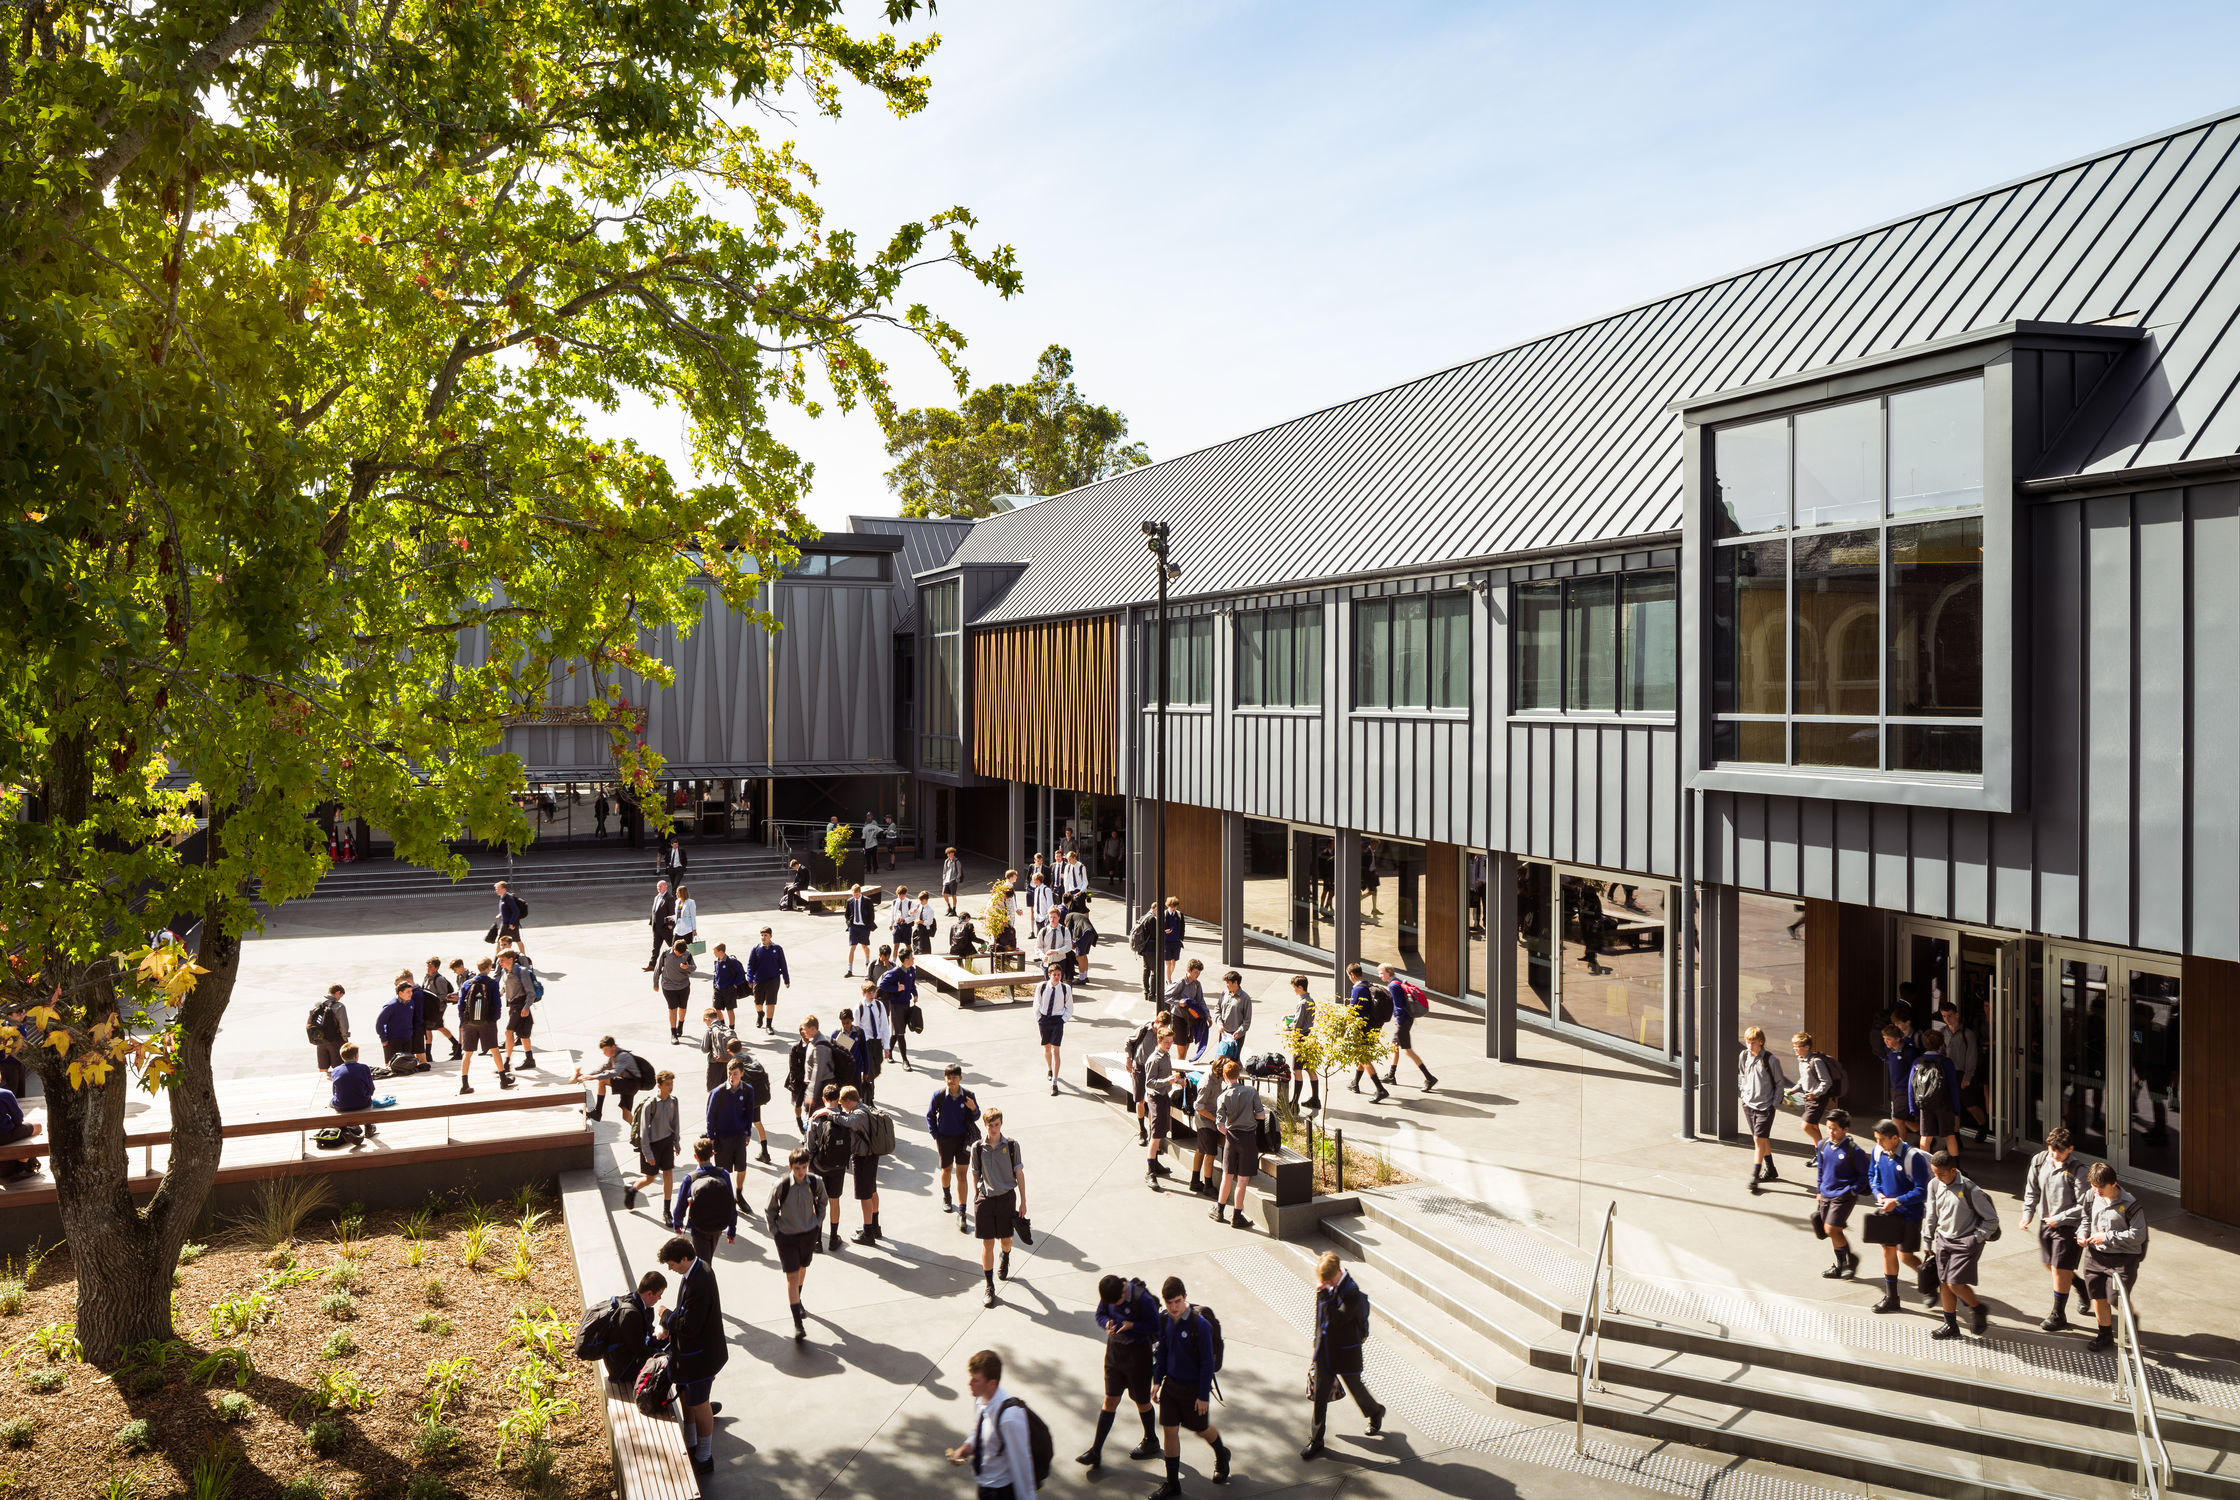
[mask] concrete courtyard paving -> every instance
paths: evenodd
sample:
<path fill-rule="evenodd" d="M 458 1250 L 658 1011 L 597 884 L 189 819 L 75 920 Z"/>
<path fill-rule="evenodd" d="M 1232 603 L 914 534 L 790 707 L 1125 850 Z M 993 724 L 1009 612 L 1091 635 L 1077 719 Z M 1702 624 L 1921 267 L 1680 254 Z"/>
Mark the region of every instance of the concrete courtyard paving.
<path fill-rule="evenodd" d="M 970 1493 L 940 1455 L 970 1423 L 963 1361 L 981 1346 L 1006 1355 L 1009 1384 L 1052 1423 L 1061 1483 L 1113 1494 L 1150 1492 L 1160 1471 L 1124 1458 L 1139 1430 L 1125 1409 L 1092 1482 L 1070 1460 L 1088 1441 L 1101 1391 L 1101 1339 L 1091 1317 L 1098 1275 L 1180 1276 L 1222 1315 L 1230 1349 L 1218 1422 L 1238 1454 L 1233 1494 L 1573 1496 L 1632 1490 L 1714 1495 L 1762 1469 L 1694 1451 L 1600 1444 L 1603 1462 L 1570 1461 L 1567 1431 L 1513 1420 L 1390 1331 L 1372 1343 L 1371 1382 L 1395 1414 L 1382 1439 L 1367 1438 L 1351 1408 L 1334 1409 L 1331 1461 L 1302 1464 L 1309 1297 L 1302 1251 L 1211 1223 L 1203 1200 L 1145 1189 L 1135 1137 L 1115 1109 L 1080 1085 L 1082 1055 L 1115 1046 L 1144 1015 L 1114 901 L 1096 912 L 1109 940 L 1078 999 L 1061 1096 L 1050 1097 L 1025 1001 L 960 1009 L 929 997 L 910 1072 L 888 1071 L 879 1097 L 901 1120 L 899 1151 L 882 1172 L 884 1245 L 819 1255 L 805 1288 L 812 1338 L 795 1345 L 774 1253 L 759 1227 L 720 1251 L 717 1264 L 734 1353 L 718 1384 L 717 1497 Z M 1484 1061 L 1480 1016 L 1441 1006 L 1416 1031 L 1442 1085 L 1426 1096 L 1410 1074 L 1386 1107 L 1340 1090 L 1332 1118 L 1409 1170 L 1575 1245 L 1592 1237 L 1607 1202 L 1620 1202 L 1620 1262 L 1629 1272 L 1754 1297 L 1872 1300 L 1869 1285 L 1822 1282 L 1799 1187 L 1750 1199 L 1746 1147 L 1675 1140 L 1676 1092 L 1654 1070 L 1527 1030 L 1519 1065 Z M 276 913 L 250 950 L 217 1055 L 221 1077 L 310 1070 L 300 1018 L 329 982 L 345 983 L 361 1034 L 398 968 L 475 953 L 492 904 L 485 881 L 444 899 L 312 900 Z M 549 986 L 538 1033 L 543 1045 L 586 1051 L 606 1031 L 679 1072 L 687 1138 L 700 1122 L 701 1053 L 667 1045 L 661 1004 L 645 974 L 647 894 L 535 892 L 533 864 L 523 861 L 533 905 L 527 944 Z M 999 1308 L 983 1308 L 977 1249 L 940 1211 L 932 1149 L 916 1122 L 950 1059 L 1023 1146 L 1035 1248 L 1018 1247 Z M 844 938 L 837 917 L 773 914 L 767 885 L 700 889 L 702 935 L 743 947 L 767 919 L 788 951 L 796 981 L 779 1008 L 784 1035 L 755 1044 L 778 1081 L 793 1026 L 809 1010 L 830 1021 L 857 990 L 841 973 Z M 2198 1305 L 2182 1342 L 2165 1327 L 2148 1335 L 2174 1354 L 2226 1358 L 2237 1317 L 2229 1232 L 2170 1211 L 2157 1218 L 2157 1276 L 2185 1276 Z M 621 1211 L 628 1132 L 611 1114 L 601 1129 L 598 1166 L 628 1265 L 646 1269 L 666 1232 L 649 1203 Z M 1996 1312 L 2043 1312 L 2025 1236 L 2009 1235 L 1986 1273 Z M 1243 968 L 1263 1004 L 1253 1050 L 1273 1043 L 1294 957 L 1254 945 Z M 797 1141 L 783 1096 L 767 1114 L 775 1157 Z M 1206 1494 L 1206 1450 L 1185 1436 L 1185 1487 Z M 1784 1495 L 1859 1493 L 1856 1486 L 1781 1480 Z M 755 1167 L 748 1186 L 757 1205 L 777 1169 Z M 933 870 L 907 864 L 894 879 L 918 889 Z M 1218 972 L 1213 933 L 1190 944 Z"/>

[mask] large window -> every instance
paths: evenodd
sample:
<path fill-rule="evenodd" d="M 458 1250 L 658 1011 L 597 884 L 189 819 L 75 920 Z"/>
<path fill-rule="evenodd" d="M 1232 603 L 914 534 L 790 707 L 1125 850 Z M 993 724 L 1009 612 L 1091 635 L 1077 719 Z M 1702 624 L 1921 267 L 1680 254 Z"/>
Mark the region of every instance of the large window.
<path fill-rule="evenodd" d="M 1470 702 L 1470 622 L 1467 595 L 1455 592 L 1411 595 L 1357 602 L 1354 607 L 1354 707 L 1358 709 L 1466 709 Z"/>
<path fill-rule="evenodd" d="M 1662 571 L 1593 575 L 1515 585 L 1512 596 L 1514 654 L 1513 699 L 1516 711 L 1566 711 L 1575 713 L 1672 712 L 1676 705 L 1675 573 Z"/>
<path fill-rule="evenodd" d="M 1236 702 L 1242 707 L 1314 707 L 1322 703 L 1323 611 L 1319 605 L 1263 610 L 1236 617 Z"/>
<path fill-rule="evenodd" d="M 1182 617 L 1170 616 L 1167 624 L 1168 704 L 1189 706 L 1210 705 L 1212 696 L 1212 661 L 1213 619 L 1209 616 Z M 1157 627 L 1155 622 L 1144 625 L 1141 657 L 1143 665 L 1142 701 L 1149 705 L 1158 703 L 1159 685 L 1156 667 Z"/>
<path fill-rule="evenodd" d="M 804 552 L 787 575 L 793 578 L 825 578 L 854 581 L 882 581 L 888 577 L 889 560 L 886 554 L 829 553 Z"/>
<path fill-rule="evenodd" d="M 1715 552 L 1712 577 L 1714 758 L 1727 763 L 1980 775 L 1982 770 L 1984 413 L 1982 380 L 1971 378 L 1713 430 Z"/>
<path fill-rule="evenodd" d="M 920 738 L 920 765 L 929 770 L 958 771 L 962 723 L 962 672 L 963 660 L 960 599 L 961 583 L 953 580 L 927 586 L 921 594 L 928 648 L 925 660 L 925 726 Z"/>

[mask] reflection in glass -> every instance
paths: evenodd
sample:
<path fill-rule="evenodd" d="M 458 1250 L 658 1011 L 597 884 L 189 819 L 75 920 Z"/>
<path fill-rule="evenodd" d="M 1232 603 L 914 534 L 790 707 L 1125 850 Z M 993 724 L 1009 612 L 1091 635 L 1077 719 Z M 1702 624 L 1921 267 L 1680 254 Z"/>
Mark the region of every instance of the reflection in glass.
<path fill-rule="evenodd" d="M 1778 419 L 1718 429 L 1713 433 L 1715 502 L 1713 510 L 1721 537 L 1781 529 L 1787 525 L 1789 505 L 1788 419 Z"/>
<path fill-rule="evenodd" d="M 1319 605 L 1300 606 L 1292 613 L 1293 665 L 1291 702 L 1298 706 L 1320 706 L 1322 701 L 1323 655 L 1323 608 Z"/>
<path fill-rule="evenodd" d="M 1419 594 L 1401 598 L 1393 602 L 1392 642 L 1394 659 L 1391 671 L 1392 694 L 1391 703 L 1393 707 L 1425 707 L 1428 702 L 1427 622 L 1428 599 Z"/>
<path fill-rule="evenodd" d="M 1799 414 L 1795 420 L 1795 522 L 1798 527 L 1873 524 L 1880 519 L 1882 493 L 1881 400 L 1871 399 Z"/>
<path fill-rule="evenodd" d="M 1855 769 L 1874 769 L 1878 766 L 1877 726 L 1873 724 L 1854 724 L 1800 721 L 1795 726 L 1797 765 Z"/>
<path fill-rule="evenodd" d="M 1738 1012 L 1740 1027 L 1761 1026 L 1786 1078 L 1795 1083 L 1797 1069 L 1790 1041 L 1804 1024 L 1805 904 L 1789 898 L 1743 892 L 1738 894 Z"/>
<path fill-rule="evenodd" d="M 1787 763 L 1786 726 L 1783 722 L 1719 720 L 1714 727 L 1714 757 L 1715 761 L 1781 765 Z"/>
<path fill-rule="evenodd" d="M 2104 1159 L 2108 1151 L 2106 1109 L 2107 970 L 2103 965 L 2064 959 L 2060 965 L 2058 992 L 2061 1071 L 2059 1121 L 2070 1129 L 2076 1149 L 2089 1158 Z"/>
<path fill-rule="evenodd" d="M 1334 844 L 1330 834 L 1296 830 L 1291 834 L 1291 941 L 1325 951 L 1331 948 L 1333 919 L 1332 888 Z"/>
<path fill-rule="evenodd" d="M 1561 709 L 1561 665 L 1562 583 L 1553 581 L 1517 585 L 1513 591 L 1515 658 L 1514 682 L 1515 706 L 1519 711 Z"/>
<path fill-rule="evenodd" d="M 1879 574 L 1879 533 L 1872 530 L 1797 538 L 1795 545 L 1795 712 L 1799 714 L 1878 714 L 1880 681 Z"/>
<path fill-rule="evenodd" d="M 1982 379 L 1974 378 L 1893 394 L 1888 398 L 1890 515 L 1896 516 L 1925 511 L 1981 507 L 1983 500 L 1984 413 Z"/>
<path fill-rule="evenodd" d="M 1622 584 L 1621 620 L 1623 681 L 1620 705 L 1624 710 L 1670 712 L 1676 707 L 1677 638 L 1676 633 L 1675 575 L 1668 571 L 1624 574 Z"/>
<path fill-rule="evenodd" d="M 1393 702 L 1389 668 L 1391 649 L 1391 624 L 1389 604 L 1383 601 L 1369 601 L 1357 604 L 1355 613 L 1356 653 L 1355 689 L 1357 707 L 1388 708 Z"/>
<path fill-rule="evenodd" d="M 1236 700 L 1239 706 L 1260 706 L 1269 702 L 1268 691 L 1266 653 L 1268 614 L 1256 613 L 1239 617 L 1235 628 L 1236 650 Z"/>
<path fill-rule="evenodd" d="M 1243 923 L 1249 928 L 1275 938 L 1290 937 L 1289 827 L 1285 824 L 1249 818 L 1244 820 Z"/>
<path fill-rule="evenodd" d="M 1942 774 L 1980 775 L 1982 771 L 1982 729 L 1972 726 L 1893 725 L 1889 729 L 1889 769 Z"/>
<path fill-rule="evenodd" d="M 2182 1135 L 2179 1103 L 2180 985 L 2179 977 L 2151 971 L 2127 970 L 2129 1015 L 2127 1100 L 2129 1167 L 2176 1181 L 2180 1176 Z"/>
<path fill-rule="evenodd" d="M 1529 1010 L 1544 1016 L 1550 1014 L 1554 985 L 1552 965 L 1553 925 L 1553 873 L 1548 865 L 1520 860 L 1517 865 L 1515 900 L 1519 949 L 1517 957 L 1518 971 L 1517 1000 L 1520 1010 Z"/>
<path fill-rule="evenodd" d="M 1983 712 L 1983 568 L 1981 519 L 1974 517 L 1890 528 L 1890 715 L 1965 717 Z"/>
<path fill-rule="evenodd" d="M 1560 904 L 1558 1000 L 1563 1021 L 1659 1051 L 1664 1049 L 1666 887 L 1562 875 L 1558 877 Z"/>
<path fill-rule="evenodd" d="M 1431 596 L 1429 667 L 1431 677 L 1429 703 L 1433 708 L 1467 708 L 1470 704 L 1470 620 L 1468 596 L 1460 593 L 1443 593 Z"/>
<path fill-rule="evenodd" d="M 1722 713 L 1786 713 L 1787 587 L 1787 543 L 1776 541 L 1737 545 L 1718 549 L 1714 590 L 1714 643 L 1713 664 L 1715 708 Z"/>
<path fill-rule="evenodd" d="M 1382 839 L 1365 839 L 1359 881 L 1361 960 L 1367 967 L 1386 962 L 1420 978 L 1424 968 L 1421 953 L 1421 918 L 1426 855 L 1422 845 Z"/>
<path fill-rule="evenodd" d="M 1616 578 L 1606 576 L 1570 579 L 1566 595 L 1566 705 L 1572 712 L 1611 712 L 1616 708 Z"/>

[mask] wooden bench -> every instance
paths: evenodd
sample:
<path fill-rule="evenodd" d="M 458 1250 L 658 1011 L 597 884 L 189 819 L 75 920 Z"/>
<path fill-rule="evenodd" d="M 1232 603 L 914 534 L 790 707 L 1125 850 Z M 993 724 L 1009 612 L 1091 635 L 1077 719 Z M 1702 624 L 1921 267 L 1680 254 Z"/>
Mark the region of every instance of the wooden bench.
<path fill-rule="evenodd" d="M 1636 918 L 1620 918 L 1604 917 L 1603 944 L 1606 952 L 1611 944 L 1622 941 L 1633 951 L 1661 951 L 1663 944 L 1665 924 L 1660 921 Z"/>
<path fill-rule="evenodd" d="M 978 992 L 1000 988 L 1007 990 L 1013 999 L 1017 998 L 1021 988 L 1030 988 L 1039 982 L 1039 974 L 1023 968 L 982 972 L 970 969 L 957 959 L 939 955 L 919 954 L 915 966 L 919 973 L 954 996 L 961 1005 L 972 1004 Z"/>
<path fill-rule="evenodd" d="M 849 890 L 822 890 L 806 888 L 799 892 L 800 899 L 814 908 L 842 907 L 856 892 Z M 881 898 L 885 889 L 883 885 L 864 885 L 860 893 L 875 903 Z"/>
<path fill-rule="evenodd" d="M 1312 1167 L 1304 1155 L 1280 1145 L 1276 1150 L 1260 1153 L 1259 1171 L 1250 1188 L 1281 1208 L 1306 1202 L 1313 1197 Z M 1090 1053 L 1085 1061 L 1085 1080 L 1090 1086 L 1102 1089 L 1128 1111 L 1133 1109 L 1132 1082 L 1121 1052 Z M 1195 1129 L 1186 1129 L 1178 1108 L 1174 1116 L 1175 1128 L 1168 1141 L 1168 1152 L 1186 1160 L 1194 1154 Z M 1177 1073 L 1203 1088 L 1211 1059 L 1178 1067 Z M 1276 1103 L 1270 1100 L 1269 1107 L 1272 1114 Z M 1251 1080 L 1263 1084 L 1274 1080 Z"/>

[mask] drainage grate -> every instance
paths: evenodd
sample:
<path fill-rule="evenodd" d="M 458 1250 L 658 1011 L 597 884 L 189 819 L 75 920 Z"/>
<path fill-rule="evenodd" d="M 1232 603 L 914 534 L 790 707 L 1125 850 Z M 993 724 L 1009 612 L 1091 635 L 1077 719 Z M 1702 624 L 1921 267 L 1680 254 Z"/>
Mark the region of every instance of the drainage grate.
<path fill-rule="evenodd" d="M 1986 1374 L 2052 1378 L 2113 1390 L 2120 1375 L 2115 1357 L 2072 1347 L 2009 1342 L 1998 1338 L 1934 1341 L 1923 1318 L 1887 1319 L 1778 1298 L 1714 1292 L 1644 1280 L 1619 1272 L 1615 1302 L 1626 1317 L 1679 1324 L 1706 1323 L 1740 1334 L 1758 1334 L 1802 1347 L 1838 1346 L 1889 1355 L 1914 1363 L 1953 1366 Z M 1508 1276 L 1533 1286 L 1558 1305 L 1575 1308 L 1584 1305 L 1590 1268 L 1534 1231 L 1431 1183 L 1389 1190 L 1386 1198 L 1447 1234 L 1491 1251 Z M 2240 1411 L 2240 1373 L 2199 1369 L 2175 1370 L 2156 1362 L 2149 1353 L 2149 1376 L 2156 1398 Z"/>

